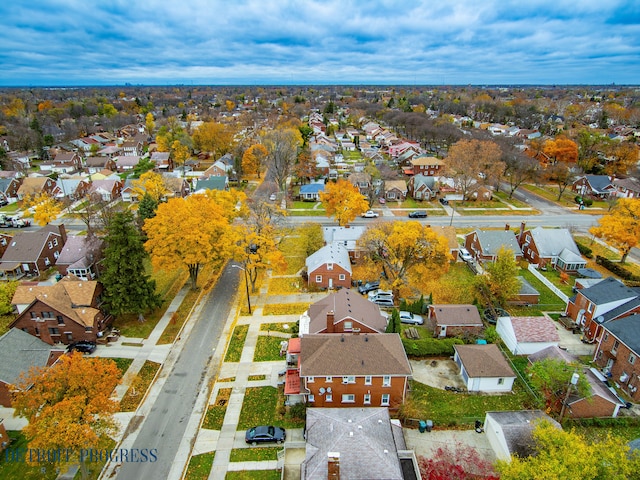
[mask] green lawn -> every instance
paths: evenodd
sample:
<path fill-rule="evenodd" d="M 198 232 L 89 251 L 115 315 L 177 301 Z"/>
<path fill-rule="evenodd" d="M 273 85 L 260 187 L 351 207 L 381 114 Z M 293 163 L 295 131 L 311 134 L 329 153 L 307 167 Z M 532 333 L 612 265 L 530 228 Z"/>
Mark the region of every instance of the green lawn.
<path fill-rule="evenodd" d="M 328 218 L 325 211 L 320 209 L 316 209 L 318 210 L 288 210 L 288 215 L 291 216 L 315 216 L 320 217 L 320 216 Z"/>
<path fill-rule="evenodd" d="M 285 360 L 280 354 L 280 346 L 282 341 L 286 341 L 286 339 L 281 337 L 276 337 L 260 335 L 257 340 L 253 362 Z"/>
<path fill-rule="evenodd" d="M 228 345 L 227 350 L 225 357 L 225 362 L 239 362 L 241 357 L 244 344 L 248 332 L 249 326 L 247 325 L 239 325 L 235 327 L 235 328 Z"/>
<path fill-rule="evenodd" d="M 111 358 L 116 364 L 121 373 L 121 375 L 124 375 L 133 361 L 133 359 L 127 358 Z"/>
<path fill-rule="evenodd" d="M 244 430 L 259 425 L 274 425 L 286 428 L 302 428 L 304 425 L 304 420 L 293 419 L 284 414 L 283 415 L 284 407 L 278 408 L 279 393 L 275 387 L 267 386 L 269 387 L 251 387 L 246 389 L 245 395 L 238 423 L 238 430 Z"/>
<path fill-rule="evenodd" d="M 278 470 L 246 470 L 244 471 L 228 471 L 225 477 L 225 480 L 281 480 L 281 472 Z"/>
<path fill-rule="evenodd" d="M 215 451 L 213 452 L 192 456 L 190 460 L 185 478 L 185 480 L 207 480 L 209 476 L 215 456 Z"/>
<path fill-rule="evenodd" d="M 529 313 L 521 313 L 524 315 L 542 315 L 542 311 L 562 311 L 566 308 L 564 302 L 552 292 L 530 272 L 525 269 L 521 269 L 519 275 L 529 282 L 540 294 L 539 303 L 530 307 L 509 307 L 507 308 L 511 314 L 518 315 L 520 310 L 523 310 Z"/>
<path fill-rule="evenodd" d="M 232 449 L 230 453 L 230 462 L 259 461 L 277 460 L 277 452 L 283 449 L 279 447 L 259 447 L 255 448 L 250 448 Z"/>
<path fill-rule="evenodd" d="M 321 202 L 316 202 L 294 201 L 290 207 L 289 208 L 295 209 L 299 209 L 310 210 L 315 209 L 315 206 Z M 321 206 L 317 208 L 323 211 L 324 214 L 324 211 Z"/>
<path fill-rule="evenodd" d="M 292 327 L 292 322 L 286 323 L 264 323 L 260 325 L 260 331 L 275 331 L 285 333 L 291 333 Z"/>

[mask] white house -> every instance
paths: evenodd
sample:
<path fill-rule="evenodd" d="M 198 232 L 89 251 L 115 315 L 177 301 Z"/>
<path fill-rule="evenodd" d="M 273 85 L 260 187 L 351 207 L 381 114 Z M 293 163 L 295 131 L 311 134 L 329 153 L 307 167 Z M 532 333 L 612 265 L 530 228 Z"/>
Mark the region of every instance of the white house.
<path fill-rule="evenodd" d="M 496 330 L 512 354 L 517 355 L 530 355 L 551 346 L 558 346 L 560 341 L 559 336 L 557 332 L 555 323 L 548 317 L 507 317 L 499 317 L 497 321 Z"/>
<path fill-rule="evenodd" d="M 460 373 L 468 391 L 481 392 L 510 392 L 516 377 L 514 372 L 498 347 L 494 344 L 479 345 L 474 343 L 467 345 L 454 345 L 455 354 L 453 359 L 460 368 Z"/>

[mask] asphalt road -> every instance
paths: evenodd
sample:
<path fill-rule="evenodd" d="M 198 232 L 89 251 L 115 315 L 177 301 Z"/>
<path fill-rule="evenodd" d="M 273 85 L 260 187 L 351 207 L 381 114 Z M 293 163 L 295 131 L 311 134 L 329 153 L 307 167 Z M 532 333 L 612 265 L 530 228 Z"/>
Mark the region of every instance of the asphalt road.
<path fill-rule="evenodd" d="M 132 447 L 136 449 L 157 449 L 157 462 L 136 463 L 124 462 L 118 471 L 117 478 L 122 480 L 145 479 L 161 479 L 168 478 L 171 467 L 184 434 L 204 377 L 230 311 L 232 301 L 239 285 L 239 270 L 227 264 L 218 282 L 209 294 L 203 297 L 204 305 L 174 366 L 147 417 L 144 421 Z"/>

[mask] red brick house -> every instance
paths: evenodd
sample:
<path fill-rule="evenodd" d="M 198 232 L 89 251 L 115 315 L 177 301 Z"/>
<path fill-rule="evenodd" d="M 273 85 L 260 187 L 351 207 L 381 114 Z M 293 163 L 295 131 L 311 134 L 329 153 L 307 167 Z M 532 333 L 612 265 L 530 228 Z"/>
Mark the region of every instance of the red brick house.
<path fill-rule="evenodd" d="M 0 337 L 0 406 L 7 407 L 12 407 L 12 386 L 18 382 L 21 374 L 26 373 L 33 367 L 48 367 L 54 364 L 60 356 L 64 354 L 63 349 L 53 347 L 39 339 L 19 329 L 13 328 Z"/>
<path fill-rule="evenodd" d="M 299 360 L 300 392 L 306 399 L 307 405 L 317 407 L 352 407 L 385 406 L 394 412 L 405 400 L 408 387 L 408 381 L 412 374 L 411 367 L 398 334 L 384 334 L 371 335 L 308 335 L 300 338 L 300 355 Z"/>
<path fill-rule="evenodd" d="M 530 230 L 525 230 L 523 224 L 518 238 L 518 242 L 522 250 L 524 258 L 530 263 L 541 267 L 545 266 L 550 267 L 562 272 L 572 273 L 576 273 L 578 269 L 586 267 L 587 262 L 582 257 L 575 242 L 568 229 L 547 229 L 540 227 Z"/>
<path fill-rule="evenodd" d="M 0 178 L 0 200 L 8 201 L 12 199 L 18 199 L 18 190 L 22 183 L 22 178 L 15 178 Z"/>
<path fill-rule="evenodd" d="M 54 266 L 61 252 L 67 237 L 65 227 L 61 225 L 48 225 L 37 231 L 16 232 L 9 243 L 0 261 L 0 279 L 16 280 L 25 276 L 38 276 L 49 268 Z"/>
<path fill-rule="evenodd" d="M 603 371 L 609 377 L 627 393 L 635 403 L 640 402 L 640 348 L 640 314 L 636 314 L 614 320 L 602 325 L 603 333 L 598 343 L 594 357 L 596 363 Z"/>
<path fill-rule="evenodd" d="M 601 337 L 604 324 L 640 312 L 640 288 L 634 287 L 628 287 L 613 277 L 609 277 L 589 287 L 578 290 L 575 296 L 570 298 L 564 314 L 574 320 L 576 324 L 582 327 L 587 339 L 594 342 Z"/>
<path fill-rule="evenodd" d="M 476 260 L 480 262 L 489 261 L 495 261 L 498 253 L 502 247 L 512 251 L 515 256 L 516 262 L 522 258 L 522 252 L 515 235 L 511 230 L 506 229 L 504 230 L 476 230 L 470 233 L 465 236 L 465 247 Z"/>
<path fill-rule="evenodd" d="M 107 156 L 98 156 L 96 157 L 87 157 L 85 161 L 85 171 L 89 174 L 95 174 L 100 172 L 105 169 L 116 171 L 116 162 L 111 158 Z"/>
<path fill-rule="evenodd" d="M 434 331 L 438 337 L 453 337 L 466 334 L 469 335 L 478 335 L 482 333 L 484 326 L 477 308 L 473 305 L 466 305 L 429 305 L 428 314 L 428 319 L 434 327 Z"/>
<path fill-rule="evenodd" d="M 52 195 L 57 183 L 51 178 L 42 176 L 44 177 L 25 177 L 17 192 L 17 196 L 19 200 L 23 200 L 26 196 L 37 195 L 44 193 Z"/>
<path fill-rule="evenodd" d="M 334 243 L 327 245 L 306 258 L 306 270 L 308 277 L 308 285 L 314 287 L 323 289 L 340 287 L 347 288 L 351 287 L 351 278 L 352 270 L 348 251 L 340 245 Z"/>
<path fill-rule="evenodd" d="M 440 176 L 445 167 L 445 164 L 443 160 L 434 157 L 424 156 L 420 156 L 411 160 L 412 169 L 414 175 L 420 174 L 431 177 L 436 176 Z"/>
<path fill-rule="evenodd" d="M 111 324 L 113 318 L 100 310 L 102 285 L 95 281 L 83 281 L 73 276 L 67 276 L 55 284 L 43 286 L 19 285 L 13 298 L 12 303 L 18 311 L 18 317 L 11 323 L 10 327 L 19 329 L 39 338 L 46 343 L 52 345 L 58 343 L 68 344 L 81 340 L 96 341 Z"/>
<path fill-rule="evenodd" d="M 384 333 L 387 325 L 387 318 L 382 315 L 378 306 L 361 295 L 356 291 L 349 289 L 342 289 L 314 303 L 309 308 L 300 318 L 299 336 L 311 334 L 371 333 L 369 334 Z"/>

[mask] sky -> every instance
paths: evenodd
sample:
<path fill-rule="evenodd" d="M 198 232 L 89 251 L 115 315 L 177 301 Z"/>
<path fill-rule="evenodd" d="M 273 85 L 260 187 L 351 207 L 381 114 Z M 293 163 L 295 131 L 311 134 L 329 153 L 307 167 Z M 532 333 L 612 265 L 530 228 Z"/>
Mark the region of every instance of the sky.
<path fill-rule="evenodd" d="M 531 84 L 554 85 L 579 84 L 640 84 L 640 0 L 322 0 L 5 0 L 0 7 L 0 86 L 159 85 L 272 85 L 291 84 L 442 85 Z"/>

